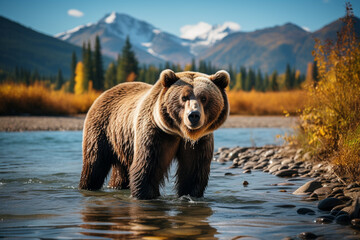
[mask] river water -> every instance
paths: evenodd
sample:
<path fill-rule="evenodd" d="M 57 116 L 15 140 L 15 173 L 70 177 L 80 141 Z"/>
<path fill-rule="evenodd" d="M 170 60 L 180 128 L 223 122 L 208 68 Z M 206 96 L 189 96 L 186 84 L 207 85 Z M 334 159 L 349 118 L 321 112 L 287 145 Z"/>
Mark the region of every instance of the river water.
<path fill-rule="evenodd" d="M 105 188 L 97 192 L 79 191 L 77 187 L 82 166 L 81 149 L 82 132 L 78 131 L 69 132 L 18 132 L 10 133 L 0 132 L 0 237 L 13 238 L 99 239 L 104 238 L 149 239 L 279 239 L 287 237 L 295 237 L 302 232 L 312 232 L 327 239 L 342 239 L 353 236 L 354 232 L 351 228 L 335 224 L 321 225 L 314 222 L 315 216 L 297 215 L 296 210 L 301 207 L 308 207 L 321 214 L 316 208 L 316 203 L 302 201 L 301 197 L 290 194 L 309 179 L 292 180 L 293 186 L 274 186 L 274 184 L 288 181 L 260 171 L 254 171 L 250 174 L 242 174 L 240 169 L 228 169 L 231 164 L 212 163 L 210 179 L 204 198 L 194 199 L 187 197 L 176 198 L 173 190 L 174 184 L 173 174 L 161 192 L 162 198 L 149 201 L 132 200 L 129 190 L 114 190 Z M 285 129 L 257 128 L 259 129 L 219 129 L 215 135 L 215 147 L 226 146 L 262 146 L 268 144 L 281 144 L 282 140 L 275 136 L 289 131 Z M 250 183 L 246 188 L 242 184 L 245 180 Z M 170 168 L 173 173 L 176 163 Z"/>

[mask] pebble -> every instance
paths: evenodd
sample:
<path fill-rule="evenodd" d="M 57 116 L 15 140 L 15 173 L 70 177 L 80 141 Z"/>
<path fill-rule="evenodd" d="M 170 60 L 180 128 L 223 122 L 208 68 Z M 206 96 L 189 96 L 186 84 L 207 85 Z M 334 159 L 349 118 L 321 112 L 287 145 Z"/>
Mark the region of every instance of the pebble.
<path fill-rule="evenodd" d="M 300 239 L 307 240 L 316 239 L 318 236 L 313 233 L 309 232 L 303 232 L 298 235 L 298 236 Z"/>
<path fill-rule="evenodd" d="M 243 181 L 243 186 L 248 186 L 249 184 L 249 182 L 247 181 Z"/>
<path fill-rule="evenodd" d="M 245 173 L 250 174 L 252 171 L 249 169 L 245 170 L 242 172 Z"/>
<path fill-rule="evenodd" d="M 351 220 L 351 225 L 355 228 L 360 230 L 360 218 L 356 218 Z"/>
<path fill-rule="evenodd" d="M 340 199 L 329 197 L 331 198 L 326 198 L 320 201 L 319 200 L 318 207 L 320 210 L 329 211 L 333 209 L 335 207 L 339 205 L 343 204 L 343 201 L 339 200 Z"/>
<path fill-rule="evenodd" d="M 298 188 L 295 192 L 292 193 L 295 195 L 303 195 L 312 193 L 315 190 L 322 187 L 322 183 L 316 180 L 313 180 L 306 183 L 302 186 Z"/>
<path fill-rule="evenodd" d="M 342 225 L 349 225 L 351 220 L 348 214 L 344 214 L 337 216 L 335 219 L 336 223 Z"/>
<path fill-rule="evenodd" d="M 282 177 L 289 177 L 294 176 L 292 175 L 299 173 L 296 170 L 286 169 L 282 170 L 281 170 L 277 172 L 276 172 L 275 176 Z"/>
<path fill-rule="evenodd" d="M 323 195 L 327 196 L 328 195 L 332 192 L 332 188 L 330 187 L 322 187 L 317 189 L 313 192 L 316 193 L 319 197 L 319 195 Z"/>
<path fill-rule="evenodd" d="M 327 224 L 332 223 L 333 220 L 332 220 L 328 218 L 323 217 L 319 217 L 317 218 L 316 218 L 315 222 L 318 223 L 323 224 Z"/>
<path fill-rule="evenodd" d="M 228 173 L 223 174 L 226 176 L 235 176 L 235 174 L 227 172 Z"/>
<path fill-rule="evenodd" d="M 315 211 L 311 210 L 313 209 L 305 208 L 299 208 L 297 211 L 298 214 L 305 215 L 305 214 L 310 215 L 315 215 Z"/>

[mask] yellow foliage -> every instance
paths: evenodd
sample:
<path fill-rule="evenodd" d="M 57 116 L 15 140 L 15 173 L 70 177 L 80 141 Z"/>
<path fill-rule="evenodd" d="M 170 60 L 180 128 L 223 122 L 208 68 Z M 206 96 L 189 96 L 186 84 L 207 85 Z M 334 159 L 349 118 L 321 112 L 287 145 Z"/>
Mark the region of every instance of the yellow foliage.
<path fill-rule="evenodd" d="M 27 86 L 25 84 L 5 83 L 0 84 L 0 115 L 19 114 L 50 115 L 64 115 L 82 113 L 86 113 L 95 99 L 99 96 L 100 93 L 93 91 L 86 94 L 78 95 L 73 94 L 62 91 L 54 91 L 47 88 L 43 83 L 35 82 L 33 85 Z"/>
<path fill-rule="evenodd" d="M 345 24 L 341 31 L 335 44 L 330 42 L 322 43 L 317 39 L 313 54 L 317 63 L 320 79 L 317 84 L 312 83 L 308 83 L 309 103 L 301 115 L 301 127 L 302 131 L 298 137 L 299 141 L 304 147 L 312 152 L 316 158 L 325 161 L 331 161 L 336 165 L 339 172 L 349 174 L 351 179 L 360 179 L 360 168 L 356 164 L 360 163 L 360 145 L 357 141 L 357 149 L 352 147 L 348 144 L 351 139 L 359 139 L 360 135 L 360 49 L 360 41 L 356 38 L 353 26 L 353 15 L 351 9 L 351 5 L 347 4 L 347 14 L 344 20 Z M 353 132 L 357 133 L 354 138 Z"/>
<path fill-rule="evenodd" d="M 283 115 L 284 111 L 286 111 L 287 115 L 291 114 L 296 115 L 304 107 L 307 97 L 306 92 L 301 90 L 293 90 L 295 91 L 273 92 L 259 92 L 253 91 L 249 92 L 239 91 L 229 91 L 228 96 L 230 107 L 230 114 L 255 115 Z"/>
<path fill-rule="evenodd" d="M 87 85 L 89 85 L 84 81 L 86 81 L 84 77 L 84 66 L 82 62 L 81 61 L 77 63 L 75 71 L 75 84 L 74 91 L 77 95 L 85 93 L 87 91 L 88 87 Z"/>

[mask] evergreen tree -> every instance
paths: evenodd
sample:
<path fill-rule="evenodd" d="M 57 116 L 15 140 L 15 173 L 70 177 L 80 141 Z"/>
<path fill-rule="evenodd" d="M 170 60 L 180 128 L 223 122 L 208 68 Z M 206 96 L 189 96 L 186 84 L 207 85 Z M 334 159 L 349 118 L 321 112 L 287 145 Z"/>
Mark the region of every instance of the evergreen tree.
<path fill-rule="evenodd" d="M 125 43 L 125 44 L 122 50 L 122 54 L 120 59 L 118 59 L 117 78 L 117 82 L 119 83 L 124 82 L 130 80 L 127 78 L 131 75 L 132 76 L 137 76 L 138 74 L 138 62 L 136 58 L 135 54 L 132 49 L 132 46 L 130 42 L 129 36 L 127 36 Z"/>
<path fill-rule="evenodd" d="M 246 79 L 245 86 L 245 90 L 247 91 L 251 91 L 255 86 L 255 78 L 256 80 L 255 72 L 250 68 L 249 68 Z"/>
<path fill-rule="evenodd" d="M 246 84 L 247 72 L 246 68 L 243 66 L 240 67 L 241 79 L 241 86 L 243 90 L 247 90 L 244 88 L 246 88 Z"/>
<path fill-rule="evenodd" d="M 112 61 L 109 65 L 108 69 L 106 70 L 104 84 L 104 88 L 107 89 L 108 89 L 116 85 L 116 68 L 114 63 Z"/>
<path fill-rule="evenodd" d="M 84 63 L 84 67 L 87 72 L 86 76 L 88 76 L 88 80 L 89 82 L 94 80 L 93 64 L 92 57 L 91 44 L 89 40 L 86 51 L 86 61 Z"/>
<path fill-rule="evenodd" d="M 199 63 L 199 67 L 198 71 L 202 73 L 206 73 L 207 72 L 207 68 L 206 63 L 204 60 L 200 60 Z"/>
<path fill-rule="evenodd" d="M 86 45 L 85 41 L 83 44 L 82 51 L 82 59 L 81 68 L 83 72 L 82 77 L 82 83 L 84 83 L 84 85 L 88 86 L 90 79 L 91 71 L 90 66 L 91 60 L 89 62 L 89 52 L 86 46 Z M 76 74 L 79 75 L 78 71 Z M 75 89 L 76 87 L 76 83 L 75 84 Z M 78 69 L 78 65 L 77 63 L 77 67 Z M 76 94 L 76 90 L 74 90 L 75 92 Z M 79 90 L 78 92 L 79 95 Z M 91 58 L 91 54 L 90 57 Z M 76 78 L 75 81 L 76 82 Z M 77 88 L 79 89 L 79 87 Z"/>
<path fill-rule="evenodd" d="M 74 93 L 75 81 L 75 72 L 77 61 L 77 57 L 75 51 L 73 51 L 72 56 L 70 68 L 70 74 L 69 87 L 68 91 L 72 93 Z"/>
<path fill-rule="evenodd" d="M 229 63 L 228 72 L 230 76 L 230 81 L 229 88 L 232 89 L 233 89 L 236 83 L 235 84 L 236 76 L 236 72 L 233 68 L 231 63 L 230 65 Z"/>
<path fill-rule="evenodd" d="M 270 90 L 273 91 L 278 91 L 279 89 L 278 83 L 277 82 L 278 74 L 276 70 L 272 73 L 271 77 L 270 86 Z"/>
<path fill-rule="evenodd" d="M 264 78 L 263 89 L 264 91 L 268 91 L 270 87 L 269 84 L 270 86 L 270 81 L 268 73 L 266 73 Z"/>
<path fill-rule="evenodd" d="M 195 59 L 193 58 L 192 57 L 191 67 L 191 71 L 197 72 L 195 71 L 197 71 Z"/>
<path fill-rule="evenodd" d="M 93 83 L 94 89 L 98 90 L 102 90 L 104 87 L 104 74 L 102 57 L 101 52 L 101 48 L 99 36 L 97 34 L 95 43 L 94 62 L 94 76 Z"/>
<path fill-rule="evenodd" d="M 295 71 L 291 69 L 289 64 L 286 65 L 285 78 L 285 83 L 284 81 L 285 87 L 288 91 L 289 90 L 294 88 L 295 76 Z"/>
<path fill-rule="evenodd" d="M 60 90 L 64 82 L 64 81 L 61 69 L 60 70 L 59 68 L 58 73 L 56 80 L 54 89 L 56 90 Z"/>
<path fill-rule="evenodd" d="M 256 91 L 263 91 L 263 80 L 262 76 L 261 71 L 262 70 L 258 69 L 255 80 L 255 86 L 254 86 Z"/>

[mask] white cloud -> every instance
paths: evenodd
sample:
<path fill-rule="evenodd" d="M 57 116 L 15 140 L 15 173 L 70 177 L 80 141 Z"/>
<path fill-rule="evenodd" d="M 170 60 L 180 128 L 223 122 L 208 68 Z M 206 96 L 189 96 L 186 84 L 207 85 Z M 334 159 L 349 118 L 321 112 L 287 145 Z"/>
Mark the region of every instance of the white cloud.
<path fill-rule="evenodd" d="M 302 26 L 301 28 L 306 31 L 309 32 L 311 32 L 310 28 L 306 27 L 307 26 Z"/>
<path fill-rule="evenodd" d="M 79 18 L 83 16 L 84 14 L 84 13 L 76 9 L 69 9 L 67 13 L 68 13 L 69 16 L 71 16 Z"/>

